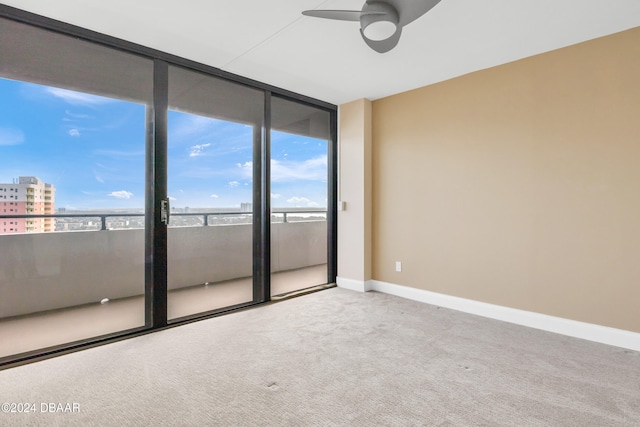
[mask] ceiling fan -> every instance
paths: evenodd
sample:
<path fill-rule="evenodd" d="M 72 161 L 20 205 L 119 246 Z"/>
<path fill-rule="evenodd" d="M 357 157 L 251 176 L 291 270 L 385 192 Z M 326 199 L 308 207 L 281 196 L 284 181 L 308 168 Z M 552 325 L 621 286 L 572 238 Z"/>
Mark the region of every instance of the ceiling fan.
<path fill-rule="evenodd" d="M 345 21 L 359 21 L 361 26 L 360 32 L 367 45 L 376 52 L 383 53 L 390 51 L 398 44 L 403 27 L 422 16 L 438 4 L 441 0 L 367 0 L 360 11 L 348 10 L 311 10 L 303 11 L 302 14 L 306 16 Z"/>

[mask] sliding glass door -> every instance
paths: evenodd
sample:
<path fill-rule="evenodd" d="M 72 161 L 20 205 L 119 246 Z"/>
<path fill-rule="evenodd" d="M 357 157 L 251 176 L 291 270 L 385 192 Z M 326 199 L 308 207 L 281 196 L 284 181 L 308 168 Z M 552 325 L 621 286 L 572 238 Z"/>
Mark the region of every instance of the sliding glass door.
<path fill-rule="evenodd" d="M 254 191 L 253 160 L 254 144 L 259 144 L 263 117 L 264 92 L 171 65 L 168 80 L 169 107 L 168 118 L 168 193 L 171 215 L 168 233 L 168 316 L 170 320 L 213 310 L 253 302 L 252 253 L 253 195 Z"/>
<path fill-rule="evenodd" d="M 0 18 L 0 196 L 0 358 L 144 327 L 145 323 L 144 293 L 145 289 L 144 249 L 145 233 L 145 143 L 146 116 L 152 97 L 153 62 L 149 60 L 66 36 Z"/>
<path fill-rule="evenodd" d="M 328 226 L 329 186 L 330 179 L 329 166 L 331 137 L 329 112 L 304 104 L 273 96 L 271 106 L 270 162 L 271 218 L 271 295 L 280 295 L 327 283 L 329 260 L 327 248 L 328 232 L 332 229 Z"/>

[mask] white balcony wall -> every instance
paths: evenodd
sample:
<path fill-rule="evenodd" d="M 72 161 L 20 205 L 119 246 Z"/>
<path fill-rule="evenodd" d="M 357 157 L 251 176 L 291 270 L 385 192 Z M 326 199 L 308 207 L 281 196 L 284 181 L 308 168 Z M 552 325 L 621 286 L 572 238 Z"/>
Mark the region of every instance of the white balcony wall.
<path fill-rule="evenodd" d="M 115 299 L 144 294 L 144 230 L 110 230 L 104 231 L 24 234 L 0 236 L 0 318 L 4 318 L 98 302 L 104 298 Z M 216 282 L 251 276 L 252 254 L 251 225 L 169 228 L 169 256 L 171 260 L 168 276 L 169 290 L 210 282 Z M 277 272 L 327 263 L 327 224 L 323 221 L 272 224 L 272 271 Z"/>

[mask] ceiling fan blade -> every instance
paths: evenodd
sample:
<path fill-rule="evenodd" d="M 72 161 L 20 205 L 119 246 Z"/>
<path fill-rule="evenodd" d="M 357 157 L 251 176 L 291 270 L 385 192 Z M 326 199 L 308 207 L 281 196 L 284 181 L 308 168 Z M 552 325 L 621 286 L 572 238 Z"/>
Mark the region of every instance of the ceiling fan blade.
<path fill-rule="evenodd" d="M 362 11 L 344 10 L 307 10 L 302 12 L 303 15 L 313 17 L 329 19 L 347 21 L 359 21 Z"/>
<path fill-rule="evenodd" d="M 366 37 L 361 28 L 360 32 L 363 39 L 370 48 L 379 53 L 385 53 L 389 51 L 395 47 L 398 43 L 402 32 L 402 27 L 399 26 L 394 34 L 388 38 L 380 41 L 371 40 Z"/>
<path fill-rule="evenodd" d="M 398 11 L 400 25 L 404 26 L 419 18 L 428 12 L 438 4 L 442 0 L 367 0 L 365 4 L 378 3 L 380 2 L 389 4 Z"/>

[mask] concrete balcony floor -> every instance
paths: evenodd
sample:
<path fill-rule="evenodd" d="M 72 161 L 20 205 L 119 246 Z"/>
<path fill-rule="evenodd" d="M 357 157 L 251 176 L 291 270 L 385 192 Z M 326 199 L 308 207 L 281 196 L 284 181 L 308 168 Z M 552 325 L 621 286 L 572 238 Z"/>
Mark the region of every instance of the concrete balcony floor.
<path fill-rule="evenodd" d="M 144 300 L 142 296 L 113 300 L 105 304 L 98 303 L 37 313 L 0 320 L 0 358 L 26 352 L 144 326 Z M 169 320 L 252 301 L 252 278 L 244 278 L 211 284 L 206 286 L 202 285 L 170 291 L 168 301 L 168 316 Z M 272 274 L 272 295 L 279 295 L 326 283 L 327 277 L 327 264 L 313 266 Z"/>

